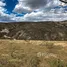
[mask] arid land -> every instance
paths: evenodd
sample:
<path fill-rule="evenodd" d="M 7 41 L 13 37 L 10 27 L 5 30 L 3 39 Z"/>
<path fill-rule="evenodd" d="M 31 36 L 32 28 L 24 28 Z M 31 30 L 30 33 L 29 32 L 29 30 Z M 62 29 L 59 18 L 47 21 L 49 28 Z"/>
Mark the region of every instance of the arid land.
<path fill-rule="evenodd" d="M 37 40 L 0 40 L 0 67 L 67 67 L 67 41 L 51 41 Z"/>
<path fill-rule="evenodd" d="M 50 41 L 48 40 L 55 41 L 67 41 L 67 21 L 63 21 L 65 22 L 19 22 L 5 23 L 0 23 L 0 39 L 11 39 L 24 40 L 45 40 Z"/>
<path fill-rule="evenodd" d="M 41 22 L 37 23 L 37 22 L 33 23 L 17 22 L 18 23 L 13 22 L 15 23 L 0 23 L 0 67 L 67 67 L 67 21 L 63 21 L 65 22 L 44 22 L 46 23 Z"/>

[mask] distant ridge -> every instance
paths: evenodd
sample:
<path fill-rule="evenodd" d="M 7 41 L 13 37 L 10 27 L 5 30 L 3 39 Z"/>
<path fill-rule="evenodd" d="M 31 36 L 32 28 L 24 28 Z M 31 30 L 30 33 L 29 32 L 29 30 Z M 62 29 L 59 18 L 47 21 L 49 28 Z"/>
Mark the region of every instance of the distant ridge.
<path fill-rule="evenodd" d="M 4 23 L 0 23 L 0 39 L 12 39 L 25 40 L 58 40 L 56 41 L 61 40 L 59 41 L 67 40 L 67 21 L 58 22 L 60 21 L 55 22 L 51 21 L 50 22 L 48 21 L 43 22 L 45 23 L 41 22 L 29 22 L 31 23 L 25 22 L 16 22 Z"/>

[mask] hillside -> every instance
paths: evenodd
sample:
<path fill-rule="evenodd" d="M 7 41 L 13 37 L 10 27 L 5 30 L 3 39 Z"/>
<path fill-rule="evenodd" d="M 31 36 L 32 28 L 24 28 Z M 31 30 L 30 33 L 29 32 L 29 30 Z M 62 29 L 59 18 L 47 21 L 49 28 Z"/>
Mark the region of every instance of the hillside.
<path fill-rule="evenodd" d="M 24 22 L 20 22 L 6 23 L 0 23 L 0 39 L 17 39 L 24 40 L 22 39 L 27 40 L 58 40 L 62 41 L 63 40 L 67 40 L 67 22 L 65 21 L 63 22 L 43 22 L 45 23 L 41 22 L 38 23 L 34 22 L 36 23 L 31 22 L 33 23 L 29 22 L 31 23 L 26 22 L 28 23 Z"/>

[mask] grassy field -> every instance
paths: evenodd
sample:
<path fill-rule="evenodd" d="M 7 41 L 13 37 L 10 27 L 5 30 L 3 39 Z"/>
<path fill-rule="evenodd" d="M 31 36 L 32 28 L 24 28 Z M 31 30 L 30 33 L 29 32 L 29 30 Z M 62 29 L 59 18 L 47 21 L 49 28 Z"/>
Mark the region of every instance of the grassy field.
<path fill-rule="evenodd" d="M 49 41 L 39 40 L 41 41 L 37 40 L 0 40 L 0 67 L 67 67 L 67 41 Z"/>

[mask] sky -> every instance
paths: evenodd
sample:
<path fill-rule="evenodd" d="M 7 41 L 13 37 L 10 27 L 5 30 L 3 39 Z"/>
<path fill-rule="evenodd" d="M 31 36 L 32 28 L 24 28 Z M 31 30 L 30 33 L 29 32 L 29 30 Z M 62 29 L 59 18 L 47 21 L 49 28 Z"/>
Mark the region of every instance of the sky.
<path fill-rule="evenodd" d="M 30 22 L 33 21 L 31 22 L 45 21 L 62 21 L 67 20 L 67 5 L 63 3 L 59 0 L 0 0 L 0 22 L 22 22 L 26 21 Z"/>

